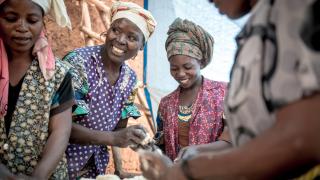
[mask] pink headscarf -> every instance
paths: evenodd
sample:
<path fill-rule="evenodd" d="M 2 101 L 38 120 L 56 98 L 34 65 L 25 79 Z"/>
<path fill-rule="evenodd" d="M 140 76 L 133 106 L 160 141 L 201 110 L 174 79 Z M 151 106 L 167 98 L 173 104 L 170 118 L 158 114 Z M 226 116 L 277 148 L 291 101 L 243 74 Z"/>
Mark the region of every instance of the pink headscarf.
<path fill-rule="evenodd" d="M 51 47 L 48 42 L 47 38 L 45 37 L 45 33 L 43 29 L 37 41 L 36 41 L 33 49 L 32 54 L 38 58 L 40 68 L 45 80 L 49 80 L 53 77 L 55 70 L 55 60 Z M 0 68 L 0 117 L 4 117 L 5 116 L 7 111 L 9 84 L 9 78 L 8 59 L 5 47 L 2 39 L 0 36 L 0 61 L 1 59 Z M 0 0 L 0 4 L 4 2 L 6 0 Z"/>
<path fill-rule="evenodd" d="M 0 117 L 6 116 L 5 115 L 7 110 L 8 96 L 9 75 L 8 66 L 8 60 L 5 48 L 2 40 L 0 36 L 0 56 L 1 60 L 0 67 Z"/>

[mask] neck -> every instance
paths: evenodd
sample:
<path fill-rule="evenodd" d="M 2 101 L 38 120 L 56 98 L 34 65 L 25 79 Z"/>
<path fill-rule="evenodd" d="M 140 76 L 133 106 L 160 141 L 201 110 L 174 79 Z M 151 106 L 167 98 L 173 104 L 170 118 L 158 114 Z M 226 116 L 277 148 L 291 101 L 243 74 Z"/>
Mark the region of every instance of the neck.
<path fill-rule="evenodd" d="M 116 74 L 120 72 L 120 68 L 122 64 L 112 62 L 107 55 L 106 48 L 105 50 L 105 45 L 102 50 L 102 60 L 104 68 L 107 72 L 113 73 L 117 73 Z"/>
<path fill-rule="evenodd" d="M 192 92 L 196 90 L 197 91 L 201 86 L 203 81 L 203 77 L 201 75 L 198 80 L 191 86 L 188 88 L 181 88 L 181 92 Z"/>
<path fill-rule="evenodd" d="M 33 58 L 32 53 L 29 51 L 22 52 L 12 51 L 7 51 L 8 53 L 8 57 L 9 63 L 17 63 L 15 62 L 24 63 L 22 62 L 28 63 L 32 62 Z"/>
<path fill-rule="evenodd" d="M 180 91 L 179 104 L 184 106 L 186 105 L 188 106 L 195 102 L 196 99 L 199 91 L 202 85 L 203 77 L 201 76 L 197 82 L 190 87 L 188 88 L 181 88 Z"/>

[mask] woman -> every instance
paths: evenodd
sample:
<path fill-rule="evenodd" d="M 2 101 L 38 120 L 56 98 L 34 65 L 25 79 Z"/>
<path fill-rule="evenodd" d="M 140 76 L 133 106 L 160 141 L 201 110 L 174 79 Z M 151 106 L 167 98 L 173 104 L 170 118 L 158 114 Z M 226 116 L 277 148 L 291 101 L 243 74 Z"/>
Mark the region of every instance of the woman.
<path fill-rule="evenodd" d="M 318 143 L 320 135 L 319 106 L 320 106 L 319 61 L 320 56 L 319 31 L 319 14 L 320 0 L 296 1 L 294 4 L 292 0 L 212 0 L 220 11 L 232 19 L 239 18 L 246 14 L 252 9 L 250 18 L 236 39 L 239 45 L 235 63 L 232 70 L 230 84 L 226 101 L 226 109 L 228 113 L 227 123 L 235 147 L 228 152 L 218 155 L 213 153 L 203 154 L 168 168 L 158 177 L 153 176 L 152 179 L 276 179 L 294 179 L 308 171 L 310 172 L 300 179 L 319 179 L 320 165 L 320 143 Z M 160 160 L 152 155 L 143 155 L 152 162 Z"/>
<path fill-rule="evenodd" d="M 204 68 L 211 62 L 213 49 L 214 38 L 201 27 L 190 21 L 178 18 L 169 26 L 168 36 L 166 43 L 167 56 L 170 64 L 170 71 L 173 78 L 179 83 L 179 87 L 174 91 L 165 97 L 161 99 L 158 112 L 158 120 L 159 124 L 158 135 L 163 133 L 165 154 L 173 160 L 175 159 L 182 148 L 193 145 L 205 144 L 222 140 L 222 146 L 228 146 L 228 139 L 222 139 L 220 138 L 224 128 L 224 124 L 222 119 L 223 113 L 223 101 L 226 89 L 226 84 L 221 82 L 214 81 L 204 78 L 201 74 L 200 70 Z"/>
<path fill-rule="evenodd" d="M 71 143 L 68 147 L 67 151 L 68 163 L 70 178 L 74 179 L 78 177 L 89 177 L 94 178 L 100 174 L 105 174 L 106 167 L 109 159 L 107 145 L 125 147 L 135 142 L 138 143 L 144 139 L 145 135 L 144 129 L 140 126 L 133 126 L 117 131 L 112 131 L 121 124 L 125 124 L 129 117 L 137 118 L 141 115 L 133 104 L 133 97 L 137 80 L 136 75 L 125 63 L 126 60 L 134 59 L 139 50 L 143 49 L 144 45 L 154 30 L 155 26 L 155 21 L 150 13 L 134 3 L 124 2 L 116 2 L 111 9 L 111 23 L 110 27 L 105 34 L 106 39 L 104 44 L 96 46 L 77 49 L 69 53 L 64 59 L 73 66 L 74 84 L 76 91 L 77 107 L 74 111 L 74 120 L 71 137 Z"/>
<path fill-rule="evenodd" d="M 69 139 L 71 128 L 71 109 L 74 102 L 74 98 L 70 74 L 67 67 L 53 57 L 52 51 L 44 35 L 44 23 L 43 19 L 45 14 L 50 12 L 55 12 L 55 16 L 58 24 L 62 26 L 70 26 L 70 22 L 67 15 L 63 1 L 58 1 L 52 2 L 48 0 L 6 0 L 1 2 L 0 7 L 0 35 L 1 79 L 0 86 L 1 90 L 0 139 L 0 161 L 12 174 L 24 174 L 36 179 L 68 179 L 66 159 L 64 155 Z"/>

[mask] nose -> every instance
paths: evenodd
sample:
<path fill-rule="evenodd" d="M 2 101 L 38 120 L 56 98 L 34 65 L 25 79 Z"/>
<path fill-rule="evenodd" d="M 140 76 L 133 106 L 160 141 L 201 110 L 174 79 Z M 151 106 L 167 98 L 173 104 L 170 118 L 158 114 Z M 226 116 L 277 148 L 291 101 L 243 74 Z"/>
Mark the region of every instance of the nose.
<path fill-rule="evenodd" d="M 18 32 L 26 32 L 27 30 L 27 22 L 25 20 L 21 19 L 20 19 L 18 23 L 18 25 L 16 29 Z"/>
<path fill-rule="evenodd" d="M 179 69 L 176 74 L 177 77 L 179 78 L 184 77 L 186 73 L 183 71 L 185 70 Z"/>
<path fill-rule="evenodd" d="M 126 42 L 126 35 L 122 33 L 118 36 L 117 41 L 122 45 L 124 45 Z"/>

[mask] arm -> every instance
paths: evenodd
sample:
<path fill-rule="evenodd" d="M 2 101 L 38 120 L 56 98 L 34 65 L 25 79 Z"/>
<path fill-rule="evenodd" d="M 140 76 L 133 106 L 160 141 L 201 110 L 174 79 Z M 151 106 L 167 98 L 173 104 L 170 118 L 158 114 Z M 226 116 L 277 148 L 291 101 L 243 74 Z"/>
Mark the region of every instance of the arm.
<path fill-rule="evenodd" d="M 144 127 L 140 125 L 135 125 L 116 131 L 104 131 L 92 130 L 83 126 L 73 123 L 72 125 L 72 129 L 70 139 L 70 143 L 84 144 L 105 145 L 122 147 L 126 147 L 133 142 L 139 143 L 140 142 L 144 139 L 146 130 L 144 130 Z"/>
<path fill-rule="evenodd" d="M 49 129 L 49 136 L 46 144 L 42 153 L 42 157 L 40 161 L 38 163 L 33 173 L 33 177 L 35 177 L 41 179 L 48 179 L 51 174 L 55 169 L 62 157 L 65 151 L 68 144 L 71 128 L 71 108 L 68 109 L 58 114 L 57 114 L 50 118 Z"/>
<path fill-rule="evenodd" d="M 219 156 L 209 155 L 201 155 L 189 161 L 189 168 L 194 178 L 198 179 L 212 177 L 210 178 L 232 179 L 242 177 L 250 179 L 260 179 L 287 178 L 289 174 L 293 172 L 302 173 L 301 170 L 306 170 L 320 162 L 320 144 L 316 143 L 320 135 L 320 120 L 319 122 L 320 113 L 319 109 L 320 105 L 320 94 L 314 96 L 289 105 L 279 110 L 276 116 L 277 120 L 275 125 L 263 134 L 250 142 L 230 152 Z"/>
<path fill-rule="evenodd" d="M 320 105 L 320 94 L 313 96 L 289 105 L 279 110 L 276 115 L 277 120 L 275 125 L 270 129 L 250 142 L 236 149 L 218 155 L 214 153 L 205 153 L 197 156 L 189 160 L 186 167 L 191 175 L 194 179 L 274 179 L 289 179 L 293 171 L 298 175 L 314 166 L 320 162 L 320 144 L 317 143 L 320 136 L 320 120 L 319 122 L 320 113 L 319 109 Z M 185 180 L 186 178 L 182 171 L 180 164 L 176 164 L 172 166 L 167 166 L 166 171 L 161 171 L 160 177 L 153 170 L 166 165 L 164 157 L 150 153 L 144 153 L 140 156 L 143 163 L 144 162 L 152 166 L 148 168 L 141 166 L 145 176 L 154 179 L 172 179 L 173 177 L 177 180 Z M 156 162 L 161 165 L 152 165 Z"/>

